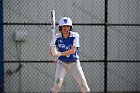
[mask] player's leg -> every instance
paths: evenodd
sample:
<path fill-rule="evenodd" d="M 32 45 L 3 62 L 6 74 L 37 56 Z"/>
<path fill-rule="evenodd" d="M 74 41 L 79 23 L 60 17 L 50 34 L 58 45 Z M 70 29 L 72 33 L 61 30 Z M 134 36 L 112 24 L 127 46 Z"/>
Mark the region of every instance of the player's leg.
<path fill-rule="evenodd" d="M 82 68 L 80 64 L 80 62 L 76 62 L 78 63 L 72 64 L 72 68 L 70 72 L 70 73 L 74 79 L 78 84 L 80 88 L 82 93 L 88 93 L 90 90 L 88 84 L 87 86 L 87 82 L 83 72 Z"/>
<path fill-rule="evenodd" d="M 60 92 L 60 89 L 62 85 L 64 79 L 67 72 L 66 73 L 66 69 L 64 65 L 65 64 L 60 63 L 62 62 L 57 62 L 57 65 L 55 75 L 55 81 L 54 85 L 51 89 L 50 93 L 56 93 Z"/>

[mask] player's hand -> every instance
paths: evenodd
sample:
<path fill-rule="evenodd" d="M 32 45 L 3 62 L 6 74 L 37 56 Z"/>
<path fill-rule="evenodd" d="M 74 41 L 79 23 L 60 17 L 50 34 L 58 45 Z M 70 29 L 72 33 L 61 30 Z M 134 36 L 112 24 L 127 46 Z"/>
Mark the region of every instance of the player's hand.
<path fill-rule="evenodd" d="M 51 56 L 53 56 L 53 53 L 52 55 L 51 50 L 48 54 Z"/>
<path fill-rule="evenodd" d="M 54 57 L 52 53 L 51 54 L 51 50 L 48 54 L 52 57 L 52 61 L 55 62 L 57 62 L 57 57 Z"/>
<path fill-rule="evenodd" d="M 61 56 L 61 52 L 58 52 L 55 45 L 51 47 L 51 52 L 52 56 L 56 57 Z"/>
<path fill-rule="evenodd" d="M 51 52 L 52 56 L 56 57 L 61 56 L 61 52 L 57 52 L 56 50 L 51 50 Z"/>

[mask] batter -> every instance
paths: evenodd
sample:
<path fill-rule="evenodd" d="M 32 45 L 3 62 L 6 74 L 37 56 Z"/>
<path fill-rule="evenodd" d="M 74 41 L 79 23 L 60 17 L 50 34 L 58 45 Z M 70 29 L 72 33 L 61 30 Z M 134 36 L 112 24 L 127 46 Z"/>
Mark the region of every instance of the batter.
<path fill-rule="evenodd" d="M 63 81 L 67 73 L 69 73 L 74 79 L 77 82 L 82 93 L 89 93 L 90 90 L 83 72 L 82 68 L 80 64 L 79 57 L 79 46 L 80 48 L 79 34 L 76 32 L 72 32 L 73 24 L 72 26 L 72 21 L 71 19 L 67 17 L 64 17 L 60 19 L 59 24 L 59 29 L 60 33 L 56 34 L 56 40 L 55 44 L 57 49 L 57 51 L 52 51 L 49 53 L 53 56 L 58 58 L 57 60 L 57 64 L 55 77 L 55 81 L 53 86 L 50 91 L 50 93 L 56 93 L 60 92 L 61 87 L 63 83 Z"/>

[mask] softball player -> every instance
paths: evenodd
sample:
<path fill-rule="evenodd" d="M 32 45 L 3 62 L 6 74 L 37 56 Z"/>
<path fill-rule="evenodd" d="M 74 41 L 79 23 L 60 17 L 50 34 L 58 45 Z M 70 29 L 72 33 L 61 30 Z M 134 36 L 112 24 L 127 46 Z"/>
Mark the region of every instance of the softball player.
<path fill-rule="evenodd" d="M 79 56 L 78 56 L 80 44 L 79 43 L 79 34 L 76 32 L 72 32 L 73 24 L 72 26 L 72 21 L 71 19 L 67 17 L 64 17 L 60 19 L 59 24 L 59 29 L 60 33 L 56 34 L 56 39 L 55 43 L 57 50 L 56 52 L 52 51 L 49 53 L 53 56 L 58 57 L 57 62 L 56 72 L 55 77 L 55 82 L 53 86 L 50 91 L 50 93 L 56 93 L 60 92 L 60 89 L 62 85 L 64 79 L 67 73 L 69 73 L 74 79 L 78 84 L 82 93 L 88 93 L 90 90 L 87 84 L 87 82 L 82 69 L 81 64 L 80 66 Z"/>

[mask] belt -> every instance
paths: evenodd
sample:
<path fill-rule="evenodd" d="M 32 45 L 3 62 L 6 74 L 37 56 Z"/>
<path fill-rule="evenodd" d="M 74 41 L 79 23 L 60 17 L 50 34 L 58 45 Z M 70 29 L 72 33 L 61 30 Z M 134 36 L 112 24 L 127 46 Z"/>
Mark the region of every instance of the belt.
<path fill-rule="evenodd" d="M 78 61 L 67 61 L 69 62 L 58 60 L 64 63 L 69 64 L 77 62 Z"/>
<path fill-rule="evenodd" d="M 67 64 L 78 62 L 80 60 L 71 61 L 67 61 L 57 60 Z"/>
<path fill-rule="evenodd" d="M 69 64 L 77 62 L 78 61 L 71 62 L 67 62 L 61 61 L 64 63 Z"/>

